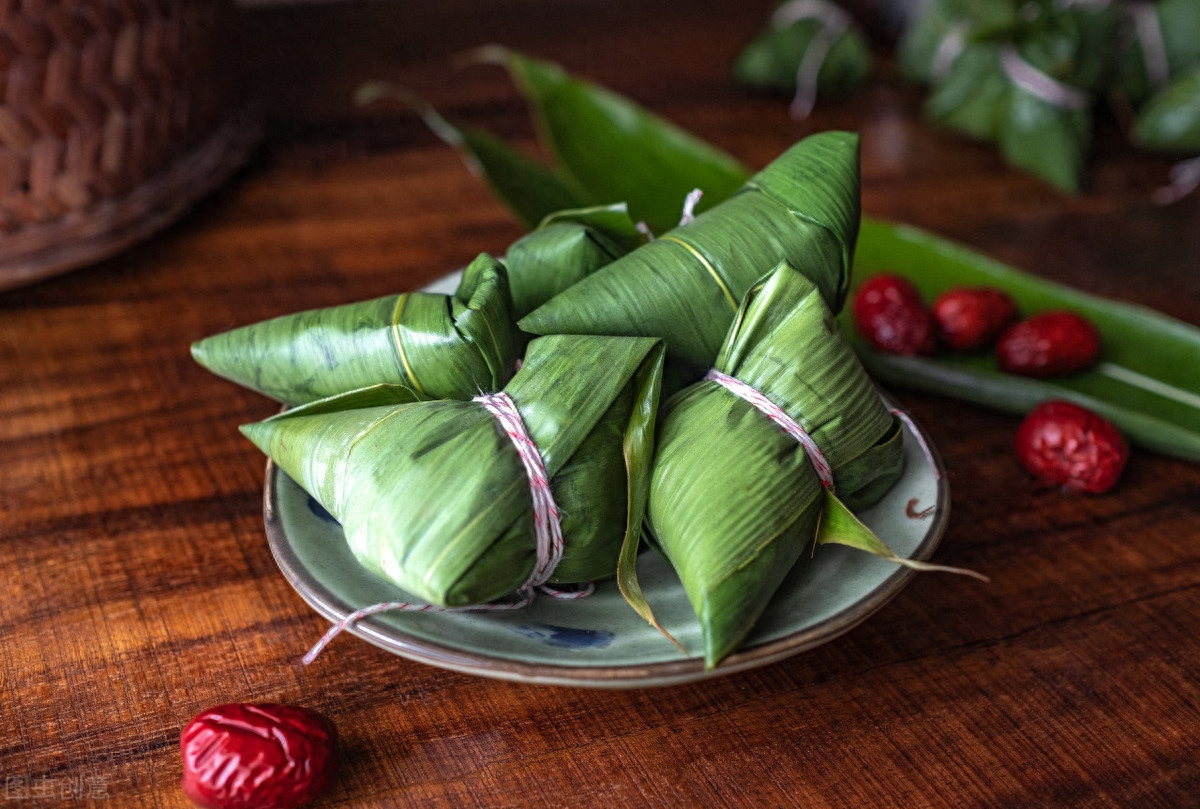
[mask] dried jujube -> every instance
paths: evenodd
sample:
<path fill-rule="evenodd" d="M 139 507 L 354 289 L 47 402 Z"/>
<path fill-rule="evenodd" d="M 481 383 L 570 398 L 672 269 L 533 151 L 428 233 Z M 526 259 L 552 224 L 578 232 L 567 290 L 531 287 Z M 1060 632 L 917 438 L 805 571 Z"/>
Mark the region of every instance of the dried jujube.
<path fill-rule="evenodd" d="M 1101 340 L 1099 332 L 1089 320 L 1075 313 L 1067 311 L 1050 311 L 1036 315 L 1011 326 L 1000 335 L 996 345 L 996 359 L 1001 370 L 1010 373 L 1039 378 L 1047 377 L 1084 370 L 1095 363 L 1099 355 Z"/>
<path fill-rule="evenodd" d="M 1024 468 L 1044 483 L 1062 486 L 1070 490 L 1097 493 L 1108 491 L 1117 481 L 1125 467 L 1128 456 L 1128 445 L 1115 426 L 1090 410 L 1070 402 L 1054 400 L 1042 403 L 1028 414 L 1018 429 L 1015 438 L 1015 451 Z"/>
<path fill-rule="evenodd" d="M 315 711 L 292 705 L 232 703 L 210 708 L 197 715 L 183 729 L 180 740 L 183 763 L 182 787 L 188 798 L 205 809 L 292 809 L 308 802 L 325 790 L 334 776 L 336 765 L 337 732 L 334 723 Z"/>
<path fill-rule="evenodd" d="M 1004 291 L 989 287 L 956 287 L 944 292 L 933 302 L 932 313 L 937 326 L 939 339 L 950 348 L 961 351 L 975 351 L 989 346 L 1003 330 L 1017 319 L 1018 311 L 1014 300 Z"/>
<path fill-rule="evenodd" d="M 936 329 L 934 321 L 915 286 L 909 280 L 897 275 L 883 274 L 875 276 L 863 283 L 857 292 L 853 304 L 853 312 L 856 328 L 871 347 L 881 352 L 905 355 L 927 355 L 932 353 L 936 344 Z"/>

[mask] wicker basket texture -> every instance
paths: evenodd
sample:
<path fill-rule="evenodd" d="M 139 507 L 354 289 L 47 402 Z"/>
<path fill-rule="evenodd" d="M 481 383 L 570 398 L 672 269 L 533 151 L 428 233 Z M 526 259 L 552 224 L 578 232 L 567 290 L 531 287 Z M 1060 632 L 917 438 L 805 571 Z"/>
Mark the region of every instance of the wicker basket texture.
<path fill-rule="evenodd" d="M 196 199 L 213 188 L 244 160 L 257 134 L 245 107 L 237 52 L 238 20 L 234 5 L 218 0 L 0 0 L 0 289 L 14 286 L 106 257 L 173 221 Z"/>

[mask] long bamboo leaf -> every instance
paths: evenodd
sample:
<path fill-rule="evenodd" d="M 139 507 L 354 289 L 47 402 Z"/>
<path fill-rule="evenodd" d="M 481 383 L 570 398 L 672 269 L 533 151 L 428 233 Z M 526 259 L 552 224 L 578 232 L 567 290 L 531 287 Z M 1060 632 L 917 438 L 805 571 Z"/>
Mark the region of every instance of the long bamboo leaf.
<path fill-rule="evenodd" d="M 1025 314 L 1064 307 L 1091 318 L 1104 338 L 1100 364 L 1086 372 L 1045 380 L 1028 379 L 1001 373 L 990 356 L 941 355 L 934 358 L 907 358 L 875 353 L 855 338 L 854 344 L 869 371 L 886 384 L 945 394 L 1020 415 L 1046 399 L 1064 398 L 1094 410 L 1112 420 L 1133 442 L 1171 456 L 1200 461 L 1200 329 L 1142 307 L 1106 299 L 1026 274 L 964 247 L 918 229 L 874 220 L 863 220 L 855 265 L 859 282 L 877 272 L 892 271 L 908 276 L 929 300 L 949 287 L 963 285 L 992 285 L 1010 292 Z M 842 318 L 845 331 L 852 332 L 848 319 Z"/>
<path fill-rule="evenodd" d="M 631 215 L 658 230 L 670 229 L 678 220 L 682 202 L 689 191 L 698 187 L 715 202 L 734 194 L 744 181 L 744 171 L 737 161 L 702 140 L 615 93 L 571 75 L 557 65 L 532 58 L 496 45 L 479 50 L 480 59 L 505 65 L 530 102 L 543 139 L 555 155 L 568 185 L 574 184 L 590 197 L 590 204 L 629 203 Z M 702 199 L 699 211 L 714 203 Z"/>

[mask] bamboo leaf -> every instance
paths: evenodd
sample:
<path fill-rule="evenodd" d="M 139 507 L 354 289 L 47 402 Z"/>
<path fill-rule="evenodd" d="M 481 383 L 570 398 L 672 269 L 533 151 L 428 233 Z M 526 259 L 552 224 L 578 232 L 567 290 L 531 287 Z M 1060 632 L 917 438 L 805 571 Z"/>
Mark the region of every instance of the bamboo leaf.
<path fill-rule="evenodd" d="M 817 545 L 830 544 L 839 544 L 867 552 L 913 570 L 925 572 L 945 572 L 966 575 L 987 582 L 990 578 L 969 569 L 948 566 L 900 557 L 875 534 L 830 490 L 826 488 L 820 524 L 816 540 Z"/>
<path fill-rule="evenodd" d="M 1191 72 L 1178 78 L 1161 91 L 1150 98 L 1140 112 L 1132 133 L 1133 142 L 1146 148 L 1170 154 L 1200 154 L 1200 63 Z"/>
<path fill-rule="evenodd" d="M 558 66 L 497 46 L 490 46 L 477 52 L 478 59 L 504 65 L 529 101 L 540 132 L 570 182 L 585 191 L 592 205 L 628 201 L 632 217 L 646 221 L 654 230 L 666 230 L 677 224 L 683 199 L 693 188 L 701 188 L 706 195 L 699 210 L 734 193 L 746 177 L 739 163 L 702 140 L 607 89 L 570 75 Z"/>
<path fill-rule="evenodd" d="M 855 337 L 852 342 L 869 371 L 885 384 L 945 394 L 1011 413 L 1023 414 L 1042 401 L 1055 398 L 1071 400 L 1112 420 L 1134 443 L 1176 457 L 1200 461 L 1200 329 L 1145 308 L 1103 298 L 1026 274 L 964 247 L 918 229 L 874 220 L 863 220 L 855 265 L 859 282 L 880 271 L 898 272 L 910 278 L 928 300 L 951 286 L 990 285 L 1009 291 L 1025 314 L 1066 307 L 1093 320 L 1104 339 L 1100 364 L 1086 372 L 1040 381 L 1001 373 L 990 356 L 940 355 L 933 358 L 907 358 L 875 353 Z M 843 329 L 852 334 L 849 317 L 843 317 Z"/>
<path fill-rule="evenodd" d="M 484 181 L 495 195 L 526 227 L 533 228 L 546 216 L 558 210 L 583 207 L 590 204 L 590 197 L 556 170 L 546 166 L 486 132 L 454 125 L 442 116 L 434 107 L 408 88 L 391 82 L 373 81 L 362 85 L 356 92 L 356 102 L 361 105 L 371 104 L 383 99 L 398 101 L 420 115 L 430 130 L 445 142 L 457 150 L 470 171 Z"/>

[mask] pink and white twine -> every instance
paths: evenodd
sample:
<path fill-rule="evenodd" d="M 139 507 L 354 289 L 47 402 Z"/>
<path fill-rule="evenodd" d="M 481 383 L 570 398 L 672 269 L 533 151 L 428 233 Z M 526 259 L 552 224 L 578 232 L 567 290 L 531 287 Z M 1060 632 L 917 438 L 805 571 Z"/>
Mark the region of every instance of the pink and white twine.
<path fill-rule="evenodd" d="M 1000 60 L 1002 69 L 1013 84 L 1028 93 L 1053 106 L 1064 110 L 1079 111 L 1087 109 L 1091 104 L 1091 96 L 1086 92 L 1076 87 L 1059 81 L 1037 69 L 1022 58 L 1015 48 L 1010 45 L 1001 49 Z"/>
<path fill-rule="evenodd" d="M 704 377 L 708 381 L 714 381 L 749 403 L 783 429 L 801 445 L 824 487 L 829 488 L 833 486 L 832 469 L 816 442 L 794 419 L 762 393 L 753 387 L 714 368 Z M 941 476 L 931 450 L 912 419 L 906 412 L 892 407 L 888 414 L 898 417 L 909 429 L 922 451 L 936 478 Z"/>
<path fill-rule="evenodd" d="M 753 387 L 714 368 L 709 371 L 704 379 L 716 382 L 749 403 L 775 423 L 800 444 L 822 483 L 825 488 L 832 488 L 833 484 L 832 468 L 815 441 L 802 427 L 783 410 L 762 393 Z"/>
<path fill-rule="evenodd" d="M 525 583 L 516 591 L 519 600 L 458 607 L 447 607 L 415 602 L 382 602 L 365 607 L 350 613 L 334 624 L 303 658 L 303 664 L 310 664 L 336 636 L 366 617 L 386 611 L 430 612 L 485 611 L 522 609 L 532 603 L 536 590 L 561 599 L 575 599 L 589 596 L 594 590 L 593 584 L 576 591 L 559 591 L 546 585 L 562 558 L 564 550 L 560 513 L 552 493 L 543 457 L 532 439 L 514 402 L 505 392 L 499 392 L 473 398 L 493 416 L 514 445 L 528 478 L 532 498 L 536 555 L 535 565 Z"/>

